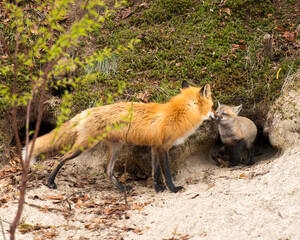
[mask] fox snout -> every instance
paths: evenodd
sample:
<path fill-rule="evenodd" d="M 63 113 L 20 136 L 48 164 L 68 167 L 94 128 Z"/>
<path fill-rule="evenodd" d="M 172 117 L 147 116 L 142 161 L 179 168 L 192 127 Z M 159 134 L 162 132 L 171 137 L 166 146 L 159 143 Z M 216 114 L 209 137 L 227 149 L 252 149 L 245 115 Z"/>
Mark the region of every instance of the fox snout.
<path fill-rule="evenodd" d="M 212 114 L 211 115 L 212 119 L 218 122 L 222 120 L 223 117 L 222 114 L 219 113 L 213 110 L 212 109 Z"/>
<path fill-rule="evenodd" d="M 210 115 L 211 119 L 216 120 L 217 116 L 217 113 L 216 112 L 212 107 Z"/>
<path fill-rule="evenodd" d="M 214 119 L 218 122 L 220 122 L 223 118 L 223 116 L 221 115 L 216 114 Z"/>

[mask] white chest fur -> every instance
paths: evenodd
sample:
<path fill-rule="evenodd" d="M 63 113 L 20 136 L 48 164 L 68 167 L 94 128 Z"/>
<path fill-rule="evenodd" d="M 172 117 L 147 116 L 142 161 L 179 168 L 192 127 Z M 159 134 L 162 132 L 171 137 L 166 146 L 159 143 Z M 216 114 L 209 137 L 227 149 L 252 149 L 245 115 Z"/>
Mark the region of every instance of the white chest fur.
<path fill-rule="evenodd" d="M 201 121 L 200 122 L 200 123 L 195 126 L 194 127 L 193 129 L 188 132 L 183 136 L 179 138 L 174 141 L 173 146 L 175 145 L 179 145 L 183 144 L 188 137 L 195 133 L 198 128 L 199 128 L 203 121 L 208 119 L 211 115 L 211 111 L 209 111 L 207 115 L 203 116 Z"/>

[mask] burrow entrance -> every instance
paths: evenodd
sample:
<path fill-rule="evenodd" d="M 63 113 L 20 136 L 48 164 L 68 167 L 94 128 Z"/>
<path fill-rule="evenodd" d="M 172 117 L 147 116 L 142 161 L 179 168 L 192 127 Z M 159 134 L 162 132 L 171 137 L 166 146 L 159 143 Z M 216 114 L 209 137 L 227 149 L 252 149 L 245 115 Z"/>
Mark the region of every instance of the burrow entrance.
<path fill-rule="evenodd" d="M 46 134 L 52 130 L 56 127 L 55 125 L 45 121 L 42 121 L 41 124 L 38 136 L 41 136 Z M 26 137 L 26 128 L 25 126 L 21 128 L 20 128 L 18 132 L 19 134 L 20 139 L 23 146 L 25 145 Z M 29 124 L 29 132 L 30 132 L 34 130 L 36 125 L 36 121 L 34 121 Z M 14 138 L 11 143 L 11 145 L 16 145 L 16 142 Z M 30 141 L 33 137 L 33 134 L 35 133 L 32 132 L 29 137 Z"/>
<path fill-rule="evenodd" d="M 258 128 L 258 131 L 256 139 L 254 143 L 254 162 L 255 164 L 265 160 L 271 159 L 275 157 L 280 154 L 280 150 L 276 148 L 273 147 L 270 142 L 268 137 L 264 135 L 263 130 L 263 128 Z M 221 141 L 220 136 L 217 141 L 211 150 L 211 151 L 210 155 L 217 165 L 220 166 L 226 167 L 228 159 L 228 155 L 223 153 L 224 151 L 224 145 Z M 242 158 L 246 160 L 247 154 L 247 153 L 245 149 L 244 149 L 242 153 Z"/>

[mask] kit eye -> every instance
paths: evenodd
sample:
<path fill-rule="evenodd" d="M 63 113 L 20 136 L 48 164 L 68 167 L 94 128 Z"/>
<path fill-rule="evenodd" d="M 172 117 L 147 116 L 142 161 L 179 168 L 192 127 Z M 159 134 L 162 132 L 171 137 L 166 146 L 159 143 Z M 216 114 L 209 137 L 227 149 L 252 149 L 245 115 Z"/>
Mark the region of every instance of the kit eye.
<path fill-rule="evenodd" d="M 228 114 L 224 113 L 221 114 L 224 116 L 228 116 Z"/>

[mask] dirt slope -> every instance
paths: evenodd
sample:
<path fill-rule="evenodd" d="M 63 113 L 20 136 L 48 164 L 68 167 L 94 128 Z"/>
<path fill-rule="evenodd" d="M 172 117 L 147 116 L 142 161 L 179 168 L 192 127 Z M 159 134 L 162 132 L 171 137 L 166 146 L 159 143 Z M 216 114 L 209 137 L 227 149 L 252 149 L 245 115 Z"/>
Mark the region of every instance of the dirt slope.
<path fill-rule="evenodd" d="M 71 166 L 68 171 L 69 176 L 58 178 L 59 190 L 49 190 L 42 184 L 43 179 L 30 184 L 27 201 L 30 205 L 26 205 L 22 219 L 23 223 L 29 224 L 29 231 L 23 229 L 24 234 L 18 233 L 18 239 L 163 239 L 300 239 L 300 201 L 300 150 L 295 148 L 294 151 L 262 161 L 251 167 L 238 167 L 233 169 L 216 167 L 213 162 L 199 156 L 192 157 L 201 167 L 193 171 L 186 169 L 177 176 L 176 185 L 183 184 L 185 191 L 175 194 L 168 191 L 156 194 L 153 189 L 144 186 L 145 182 L 135 181 L 134 191 L 129 198 L 129 208 L 124 205 L 122 194 L 103 176 L 92 177 L 86 182 L 86 186 L 80 186 L 80 182 L 84 182 L 84 175 L 76 179 L 71 172 L 75 170 Z M 1 199 L 7 198 L 7 202 L 1 204 L 0 213 L 5 231 L 9 229 L 8 223 L 11 222 L 16 210 L 16 201 L 8 196 L 17 196 L 16 192 L 8 191 L 5 185 L 9 179 L 1 178 Z M 72 211 L 67 209 L 69 203 L 60 201 L 61 197 L 65 200 L 68 196 Z M 270 157 L 264 154 L 261 158 Z M 76 167 L 79 174 L 83 173 Z"/>

